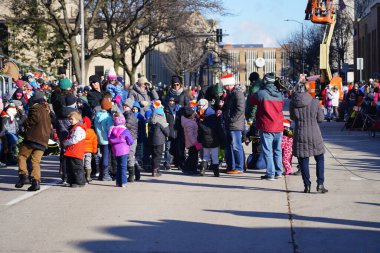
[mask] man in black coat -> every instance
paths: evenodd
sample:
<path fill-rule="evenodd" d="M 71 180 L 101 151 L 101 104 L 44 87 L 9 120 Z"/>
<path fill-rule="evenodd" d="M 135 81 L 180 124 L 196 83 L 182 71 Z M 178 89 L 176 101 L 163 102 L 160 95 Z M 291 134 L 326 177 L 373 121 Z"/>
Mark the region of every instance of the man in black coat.
<path fill-rule="evenodd" d="M 242 133 L 245 127 L 245 98 L 243 92 L 235 86 L 236 82 L 234 76 L 231 74 L 229 74 L 221 77 L 220 81 L 227 92 L 227 96 L 223 108 L 223 115 L 226 132 L 226 144 L 225 148 L 227 169 L 227 174 L 240 174 L 244 172 L 244 153 L 242 145 Z"/>

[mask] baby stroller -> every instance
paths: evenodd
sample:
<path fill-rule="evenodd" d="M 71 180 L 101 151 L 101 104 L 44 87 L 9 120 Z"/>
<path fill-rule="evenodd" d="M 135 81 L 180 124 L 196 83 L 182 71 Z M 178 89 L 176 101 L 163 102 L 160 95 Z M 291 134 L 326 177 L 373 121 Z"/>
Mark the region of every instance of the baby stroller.
<path fill-rule="evenodd" d="M 247 145 L 250 140 L 252 143 L 252 153 L 248 155 L 246 162 L 247 168 L 248 169 L 265 169 L 265 163 L 263 158 L 262 151 L 261 143 L 258 129 L 256 128 L 254 124 L 253 123 L 250 127 L 246 136 L 247 140 L 246 143 Z"/>
<path fill-rule="evenodd" d="M 48 146 L 44 153 L 44 156 L 57 155 L 61 154 L 60 153 L 60 149 L 58 141 L 58 137 L 56 133 L 55 129 L 52 129 L 48 143 Z"/>

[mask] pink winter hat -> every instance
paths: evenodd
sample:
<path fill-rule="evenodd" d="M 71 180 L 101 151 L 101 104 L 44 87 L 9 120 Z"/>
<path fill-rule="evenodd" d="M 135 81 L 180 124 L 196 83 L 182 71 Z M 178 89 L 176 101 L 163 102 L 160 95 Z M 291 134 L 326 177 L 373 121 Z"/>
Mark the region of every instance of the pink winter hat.
<path fill-rule="evenodd" d="M 112 67 L 111 67 L 108 72 L 107 79 L 108 80 L 115 80 L 117 79 L 117 75 L 114 68 Z"/>

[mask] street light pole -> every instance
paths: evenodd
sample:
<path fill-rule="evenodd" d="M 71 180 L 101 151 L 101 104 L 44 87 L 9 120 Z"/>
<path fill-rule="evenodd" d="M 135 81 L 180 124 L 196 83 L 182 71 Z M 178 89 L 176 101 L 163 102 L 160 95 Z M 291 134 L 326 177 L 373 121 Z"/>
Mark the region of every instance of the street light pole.
<path fill-rule="evenodd" d="M 85 52 L 84 28 L 84 15 L 85 17 L 84 8 L 84 0 L 80 0 L 80 8 L 81 26 L 81 76 L 80 85 L 85 85 Z"/>
<path fill-rule="evenodd" d="M 306 73 L 305 72 L 304 65 L 304 27 L 303 23 L 296 20 L 288 19 L 287 19 L 283 21 L 291 22 L 295 22 L 299 24 L 301 24 L 302 28 L 302 33 L 301 37 L 302 35 L 301 48 L 302 52 L 301 53 L 302 69 L 302 74 Z"/>

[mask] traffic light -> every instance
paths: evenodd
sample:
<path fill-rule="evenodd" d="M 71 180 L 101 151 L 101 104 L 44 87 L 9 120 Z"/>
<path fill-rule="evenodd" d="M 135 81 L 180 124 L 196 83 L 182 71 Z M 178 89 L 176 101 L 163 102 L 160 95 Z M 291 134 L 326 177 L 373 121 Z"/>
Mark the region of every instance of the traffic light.
<path fill-rule="evenodd" d="M 221 43 L 222 41 L 223 34 L 222 29 L 216 29 L 216 39 L 217 43 Z"/>

